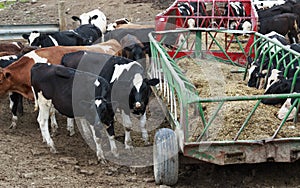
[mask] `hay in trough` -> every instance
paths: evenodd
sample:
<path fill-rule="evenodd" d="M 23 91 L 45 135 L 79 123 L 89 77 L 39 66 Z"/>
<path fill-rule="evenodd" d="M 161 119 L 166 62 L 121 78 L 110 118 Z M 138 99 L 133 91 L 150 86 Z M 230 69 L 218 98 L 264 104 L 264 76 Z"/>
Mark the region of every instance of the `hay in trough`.
<path fill-rule="evenodd" d="M 213 97 L 217 97 L 221 98 L 227 96 L 245 96 L 262 95 L 265 91 L 254 88 L 247 87 L 247 81 L 243 79 L 243 73 L 232 73 L 240 69 L 239 67 L 209 60 L 184 58 L 177 61 L 177 63 L 189 81 L 196 87 L 200 97 L 204 98 Z M 256 103 L 256 100 L 247 100 L 243 101 L 229 101 L 225 102 L 215 119 L 211 124 L 204 139 L 209 140 L 233 140 L 237 135 L 244 122 Z M 265 105 L 261 103 L 243 130 L 237 140 L 259 140 L 271 138 L 279 126 L 281 122 L 276 116 L 277 111 L 279 110 L 280 106 L 275 106 Z M 189 109 L 189 122 L 188 126 L 189 132 L 189 141 L 196 141 L 202 132 L 204 126 L 198 113 L 198 118 L 196 118 L 195 111 L 194 109 Z M 286 122 L 275 138 L 300 137 L 300 123 Z M 204 112 L 206 121 L 208 122 L 216 110 L 219 104 L 216 101 L 211 103 L 201 103 L 205 110 Z"/>

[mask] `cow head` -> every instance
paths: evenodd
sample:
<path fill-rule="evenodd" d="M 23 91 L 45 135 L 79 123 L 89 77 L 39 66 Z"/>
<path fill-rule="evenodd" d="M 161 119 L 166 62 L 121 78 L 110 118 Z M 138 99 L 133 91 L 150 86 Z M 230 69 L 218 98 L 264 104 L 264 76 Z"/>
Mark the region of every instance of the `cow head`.
<path fill-rule="evenodd" d="M 276 69 L 272 69 L 271 74 L 268 78 L 266 89 L 266 92 L 270 86 L 275 83 L 281 79 L 283 79 L 283 75 L 282 71 L 280 71 Z"/>
<path fill-rule="evenodd" d="M 29 47 L 30 46 L 39 46 L 41 33 L 38 32 L 38 31 L 34 31 L 29 34 L 23 34 L 22 36 L 23 38 L 28 40 Z"/>
<path fill-rule="evenodd" d="M 151 95 L 151 91 L 152 91 L 150 86 L 154 86 L 158 84 L 160 80 L 156 79 L 150 79 L 150 80 L 146 78 L 142 79 L 141 75 L 136 75 L 135 79 L 134 80 L 134 85 L 132 89 L 131 90 L 129 97 L 129 106 L 132 111 L 132 113 L 138 115 L 142 115 L 145 113 L 147 104 L 148 104 L 150 95 Z"/>
<path fill-rule="evenodd" d="M 134 45 L 124 47 L 122 54 L 122 56 L 123 56 L 129 59 L 136 61 L 141 59 L 145 59 L 146 57 L 146 53 L 147 47 L 145 47 L 142 45 L 138 44 L 134 44 Z"/>
<path fill-rule="evenodd" d="M 106 31 L 107 23 L 107 19 L 103 12 L 98 9 L 96 9 L 89 12 L 81 14 L 79 17 L 75 16 L 72 16 L 72 19 L 75 21 L 79 21 L 80 23 L 80 25 L 90 24 L 94 25 L 100 29 L 102 33 L 105 33 Z"/>
<path fill-rule="evenodd" d="M 282 106 L 277 113 L 277 117 L 281 120 L 285 118 L 286 115 L 290 109 L 295 100 L 295 99 L 288 98 Z M 287 121 L 290 120 L 292 120 L 294 117 L 296 113 L 296 107 L 294 107 L 292 111 L 289 115 L 287 119 Z"/>
<path fill-rule="evenodd" d="M 24 34 L 22 35 L 24 39 L 27 39 L 28 41 L 29 46 L 41 47 L 54 46 L 58 46 L 58 45 L 57 41 L 48 34 L 44 33 L 41 33 L 37 31 L 34 31 L 29 34 Z"/>
<path fill-rule="evenodd" d="M 255 87 L 260 88 L 260 84 L 258 87 L 257 85 L 257 81 L 265 76 L 265 71 L 259 72 L 260 66 L 259 68 L 259 63 L 255 62 L 257 61 L 252 61 L 252 58 L 250 57 L 248 57 L 248 63 L 250 66 L 248 68 L 248 84 L 247 82 L 248 87 Z"/>

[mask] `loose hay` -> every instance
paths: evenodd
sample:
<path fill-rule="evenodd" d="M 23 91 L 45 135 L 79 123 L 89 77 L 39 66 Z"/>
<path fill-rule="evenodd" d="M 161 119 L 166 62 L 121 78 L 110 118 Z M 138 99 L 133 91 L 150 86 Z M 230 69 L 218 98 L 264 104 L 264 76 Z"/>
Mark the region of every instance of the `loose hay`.
<path fill-rule="evenodd" d="M 260 95 L 264 93 L 264 90 L 260 90 L 248 87 L 247 82 L 243 80 L 243 73 L 233 73 L 230 71 L 235 71 L 239 69 L 239 67 L 222 63 L 216 61 L 198 60 L 186 58 L 178 60 L 177 63 L 189 81 L 194 84 L 197 89 L 199 96 L 204 98 L 211 97 L 238 96 L 243 96 Z M 212 141 L 221 140 L 233 140 L 237 134 L 247 117 L 255 105 L 257 101 L 254 100 L 248 101 L 226 101 L 209 128 L 208 133 L 204 139 Z M 271 138 L 279 126 L 281 122 L 275 115 L 279 109 L 280 106 L 275 106 L 265 105 L 261 103 L 242 132 L 238 138 L 238 140 L 258 140 Z M 204 127 L 199 115 L 195 115 L 195 111 L 193 107 L 190 107 L 189 112 L 189 141 L 196 141 L 202 132 L 203 128 Z M 300 135 L 299 123 L 286 122 L 275 138 L 299 137 Z M 208 122 L 217 108 L 218 103 L 203 103 L 206 121 Z"/>

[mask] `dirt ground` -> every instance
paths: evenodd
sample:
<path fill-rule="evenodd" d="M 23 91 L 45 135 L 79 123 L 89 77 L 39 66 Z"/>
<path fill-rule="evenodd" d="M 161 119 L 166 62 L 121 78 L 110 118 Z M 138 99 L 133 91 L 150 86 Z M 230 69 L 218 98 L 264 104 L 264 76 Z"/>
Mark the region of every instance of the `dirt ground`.
<path fill-rule="evenodd" d="M 0 187 L 7 187 L 160 187 L 155 185 L 152 166 L 138 168 L 130 167 L 130 165 L 109 160 L 108 164 L 97 164 L 95 153 L 83 139 L 77 128 L 75 136 L 69 137 L 66 128 L 66 118 L 57 114 L 59 126 L 58 134 L 53 137 L 58 153 L 53 155 L 43 142 L 36 118 L 38 113 L 33 112 L 33 105 L 31 101 L 24 100 L 24 115 L 19 118 L 17 129 L 8 129 L 11 121 L 11 116 L 8 99 L 6 97 L 0 100 Z M 300 162 L 286 164 L 280 163 L 249 164 L 220 166 L 206 163 L 189 165 L 180 164 L 178 184 L 173 187 L 197 187 L 201 188 L 216 187 L 300 187 Z M 67 25 L 69 29 L 74 28 L 75 23 L 71 21 L 71 16 L 80 14 L 98 7 L 106 14 L 110 22 L 116 19 L 126 17 L 136 23 L 153 23 L 155 15 L 163 10 L 156 7 L 157 3 L 138 3 L 130 4 L 126 1 L 113 0 L 109 1 L 101 0 L 87 0 L 77 1 L 65 0 Z M 0 24 L 21 24 L 44 23 L 58 23 L 57 0 L 39 0 L 35 3 L 19 3 L 0 11 Z M 121 142 L 124 138 L 121 126 L 116 125 L 116 139 Z M 153 111 L 155 114 L 152 122 L 160 117 L 162 112 L 160 108 L 156 106 Z M 161 119 L 156 128 L 167 125 L 166 121 Z M 138 135 L 133 135 L 133 140 L 136 144 L 140 139 Z M 153 141 L 154 128 L 151 133 L 151 141 Z M 131 158 L 123 159 L 125 161 Z"/>

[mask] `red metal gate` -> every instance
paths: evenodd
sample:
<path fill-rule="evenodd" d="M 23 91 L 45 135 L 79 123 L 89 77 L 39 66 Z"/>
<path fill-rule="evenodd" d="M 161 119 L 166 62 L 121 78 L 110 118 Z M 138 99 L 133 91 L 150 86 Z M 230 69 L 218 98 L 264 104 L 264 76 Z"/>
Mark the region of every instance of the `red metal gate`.
<path fill-rule="evenodd" d="M 188 28 L 188 22 L 191 18 L 196 22 L 192 30 L 196 31 L 197 28 L 208 28 L 214 30 L 229 30 L 229 23 L 235 22 L 236 26 L 235 30 L 237 30 L 239 26 L 246 21 L 251 22 L 251 31 L 257 31 L 257 21 L 258 19 L 256 11 L 251 0 L 177 0 L 167 9 L 163 12 L 157 15 L 155 19 L 156 31 L 173 30 Z M 230 34 L 223 32 L 222 40 L 224 40 L 223 50 L 217 50 L 213 48 L 214 44 L 214 40 L 207 41 L 207 37 L 204 37 L 203 34 L 207 35 L 202 29 L 202 42 L 206 42 L 206 48 L 207 52 L 225 60 L 227 58 L 221 51 L 226 51 L 231 58 L 242 64 L 246 63 L 246 57 L 244 57 L 245 52 L 234 51 L 231 47 L 235 41 L 235 36 L 245 34 L 246 32 L 239 31 Z M 188 16 L 183 16 L 180 12 L 178 7 L 184 3 L 197 3 L 197 8 L 193 11 L 198 13 L 197 14 L 193 13 Z M 233 10 L 232 6 L 227 6 L 229 3 L 241 2 L 245 8 L 246 16 L 233 16 Z M 179 49 L 180 52 L 176 52 L 177 56 L 179 57 L 183 55 L 190 54 L 195 52 L 195 46 L 191 46 L 187 49 Z M 249 38 L 245 38 L 243 49 L 247 54 L 254 40 L 253 35 Z M 178 43 L 180 36 L 179 35 L 171 37 L 168 42 L 172 45 Z M 178 46 L 169 50 L 169 53 L 174 54 L 176 49 L 178 51 Z M 158 41 L 162 40 L 162 36 L 157 36 Z M 220 40 L 220 36 L 215 35 L 216 40 Z"/>

